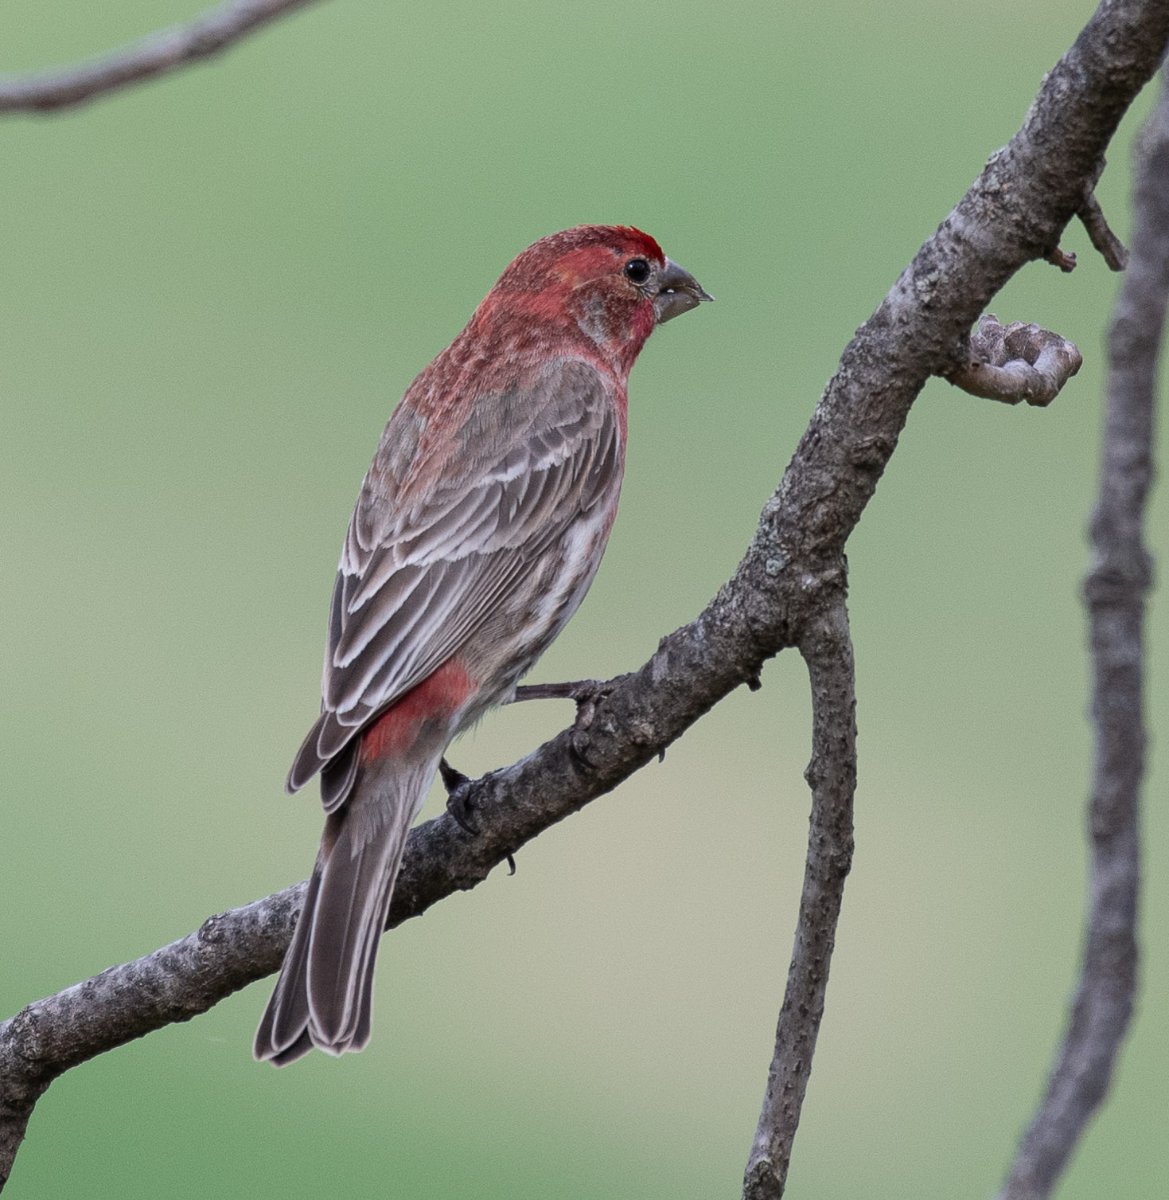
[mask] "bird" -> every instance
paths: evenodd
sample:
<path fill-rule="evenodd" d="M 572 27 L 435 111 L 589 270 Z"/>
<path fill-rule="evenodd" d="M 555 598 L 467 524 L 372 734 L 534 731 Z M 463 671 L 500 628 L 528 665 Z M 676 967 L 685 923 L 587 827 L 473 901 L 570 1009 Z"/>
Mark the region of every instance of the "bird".
<path fill-rule="evenodd" d="M 281 1066 L 317 1048 L 331 1055 L 364 1049 L 370 1039 L 375 959 L 408 833 L 453 738 L 493 707 L 514 697 L 516 685 L 572 617 L 595 576 L 616 514 L 626 452 L 628 375 L 653 329 L 711 298 L 691 274 L 665 256 L 655 238 L 631 226 L 581 225 L 539 239 L 513 259 L 455 339 L 412 382 L 386 425 L 349 522 L 330 604 L 320 714 L 294 758 L 285 789 L 294 793 L 318 774 L 326 826 L 282 970 L 255 1037 L 254 1057 Z"/>

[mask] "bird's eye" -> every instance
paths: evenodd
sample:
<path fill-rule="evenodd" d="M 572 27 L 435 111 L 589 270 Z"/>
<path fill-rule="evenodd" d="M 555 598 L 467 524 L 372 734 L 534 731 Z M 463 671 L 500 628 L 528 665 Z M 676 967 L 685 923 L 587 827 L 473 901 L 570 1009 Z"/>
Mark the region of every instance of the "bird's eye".
<path fill-rule="evenodd" d="M 649 263 L 644 258 L 634 258 L 625 264 L 624 271 L 625 276 L 636 285 L 644 284 L 649 278 L 651 271 Z"/>

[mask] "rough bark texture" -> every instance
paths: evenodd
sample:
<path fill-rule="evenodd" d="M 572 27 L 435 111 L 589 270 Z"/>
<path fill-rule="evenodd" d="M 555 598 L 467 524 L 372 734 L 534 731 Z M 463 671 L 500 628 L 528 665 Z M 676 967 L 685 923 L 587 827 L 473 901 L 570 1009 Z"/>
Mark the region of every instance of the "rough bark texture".
<path fill-rule="evenodd" d="M 1143 711 L 1143 602 L 1152 578 L 1151 558 L 1142 541 L 1145 506 L 1151 480 L 1157 366 L 1169 294 L 1169 87 L 1165 87 L 1138 143 L 1134 196 L 1134 228 L 1131 260 L 1115 307 L 1109 341 L 1109 367 L 1099 498 L 1092 523 L 1094 562 L 1085 582 L 1093 667 L 1094 777 L 1088 812 L 1091 853 L 1088 915 L 1080 976 L 1067 1029 L 1043 1101 L 1021 1144 L 999 1200 L 1036 1200 L 1050 1195 L 1086 1126 L 1108 1091 L 1117 1055 L 1131 1020 L 1138 968 L 1137 923 L 1139 887 L 1139 795 L 1144 772 L 1146 738 Z"/>
<path fill-rule="evenodd" d="M 811 839 L 795 949 L 767 1093 L 745 1185 L 752 1200 L 781 1196 L 819 1025 L 842 888 L 851 852 L 851 811 L 854 771 L 851 660 L 844 609 L 843 549 L 892 454 L 911 405 L 931 374 L 949 374 L 968 360 L 968 332 L 989 301 L 1020 266 L 1055 253 L 1065 223 L 1085 206 L 1109 140 L 1128 105 L 1156 68 L 1169 31 L 1169 0 L 1105 0 L 1074 45 L 1047 77 L 1019 133 L 997 154 L 849 344 L 735 574 L 695 621 L 667 637 L 642 669 L 618 679 L 582 727 L 564 732 L 520 762 L 474 783 L 471 797 L 482 833 L 472 839 L 447 815 L 413 832 L 391 912 L 391 925 L 417 914 L 453 891 L 472 887 L 525 841 L 615 786 L 661 751 L 734 687 L 755 681 L 765 659 L 796 644 L 810 667 L 816 716 Z M 35 1101 L 52 1080 L 77 1063 L 176 1020 L 188 1019 L 244 985 L 276 969 L 291 933 L 302 890 L 294 888 L 213 919 L 179 942 L 30 1006 L 0 1026 L 0 1181 L 6 1178 Z"/>

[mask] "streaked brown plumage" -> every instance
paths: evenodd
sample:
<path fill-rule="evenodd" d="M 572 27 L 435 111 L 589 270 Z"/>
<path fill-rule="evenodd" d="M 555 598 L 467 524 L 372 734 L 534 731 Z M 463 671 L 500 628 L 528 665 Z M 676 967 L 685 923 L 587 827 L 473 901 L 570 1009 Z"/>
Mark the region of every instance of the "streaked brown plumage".
<path fill-rule="evenodd" d="M 322 712 L 294 760 L 287 787 L 294 792 L 319 771 L 326 826 L 302 914 L 256 1039 L 255 1055 L 282 1066 L 316 1046 L 334 1054 L 363 1048 L 369 1037 L 373 968 L 405 839 L 450 740 L 492 705 L 504 701 L 575 611 L 594 577 L 615 515 L 625 458 L 627 375 L 653 326 L 709 298 L 692 277 L 665 258 L 654 239 L 629 227 L 582 226 L 539 240 L 511 264 L 460 334 L 413 382 L 386 427 L 351 518 L 333 596 L 322 684 Z"/>

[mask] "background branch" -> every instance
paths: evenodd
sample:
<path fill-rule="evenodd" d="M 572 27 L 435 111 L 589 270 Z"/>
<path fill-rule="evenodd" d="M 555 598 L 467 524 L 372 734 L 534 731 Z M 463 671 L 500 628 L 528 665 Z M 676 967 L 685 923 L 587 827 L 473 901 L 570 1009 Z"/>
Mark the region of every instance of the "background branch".
<path fill-rule="evenodd" d="M 49 112 L 77 105 L 211 57 L 266 25 L 316 0 L 227 0 L 221 5 L 189 22 L 150 35 L 123 48 L 80 64 L 26 75 L 0 75 L 0 112 Z"/>
<path fill-rule="evenodd" d="M 1116 1058 L 1132 1017 L 1138 967 L 1137 926 L 1140 860 L 1139 797 L 1144 776 L 1146 737 L 1143 711 L 1144 599 L 1152 580 L 1152 562 L 1143 540 L 1144 513 L 1151 479 L 1157 366 L 1169 296 L 1169 86 L 1163 81 L 1160 97 L 1137 143 L 1133 194 L 1134 228 L 1131 259 L 1117 300 L 1108 344 L 1109 360 L 1099 498 L 1091 526 L 1094 562 L 1085 582 L 1093 666 L 1094 778 L 1088 811 L 1091 852 L 1089 903 L 1080 976 L 1068 1025 L 1045 1096 L 1021 1144 L 1000 1200 L 1037 1200 L 1050 1195 L 1087 1124 L 1109 1090 Z"/>

